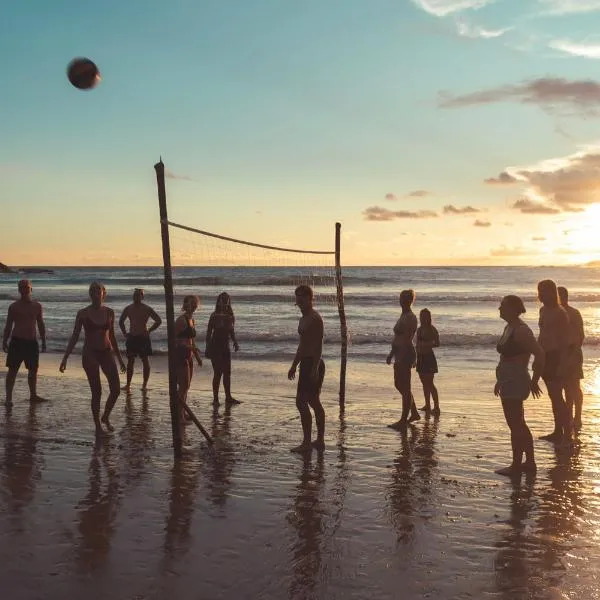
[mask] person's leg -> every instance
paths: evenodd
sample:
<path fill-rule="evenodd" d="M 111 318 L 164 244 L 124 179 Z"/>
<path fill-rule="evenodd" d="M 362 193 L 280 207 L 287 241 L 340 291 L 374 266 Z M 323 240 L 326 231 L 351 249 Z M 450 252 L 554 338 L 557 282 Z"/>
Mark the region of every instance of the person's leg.
<path fill-rule="evenodd" d="M 5 402 L 7 406 L 12 406 L 12 397 L 15 383 L 19 368 L 20 367 L 9 366 L 6 375 L 5 382 L 6 398 Z"/>
<path fill-rule="evenodd" d="M 102 353 L 100 365 L 102 371 L 107 379 L 109 386 L 109 391 L 101 421 L 109 431 L 113 431 L 114 427 L 110 424 L 109 417 L 120 394 L 120 379 L 118 370 L 112 352 L 108 351 Z"/>
<path fill-rule="evenodd" d="M 24 359 L 24 364 L 28 371 L 28 385 L 30 392 L 30 402 L 44 402 L 45 398 L 38 396 L 37 391 L 37 379 L 39 364 L 39 347 L 37 341 L 33 340 L 34 341 L 27 341 L 23 351 L 25 352 Z"/>
<path fill-rule="evenodd" d="M 150 375 L 151 369 L 149 360 L 149 356 L 142 356 L 141 359 L 143 367 L 143 385 L 141 389 L 144 391 L 147 390 L 147 386 Z"/>
<path fill-rule="evenodd" d="M 225 392 L 226 400 L 226 404 L 232 405 L 236 404 L 240 404 L 241 402 L 233 397 L 231 393 L 231 355 L 229 350 L 224 357 L 223 372 L 223 384 Z"/>
<path fill-rule="evenodd" d="M 129 392 L 132 379 L 134 373 L 135 359 L 135 355 L 129 354 L 128 353 L 127 360 L 126 384 L 123 388 L 123 390 Z"/>
<path fill-rule="evenodd" d="M 512 454 L 512 462 L 508 467 L 497 470 L 496 473 L 503 475 L 511 476 L 520 472 L 524 447 L 523 431 L 521 422 L 524 421 L 523 416 L 523 409 L 522 402 L 508 399 L 502 399 L 502 405 L 506 422 L 510 430 Z"/>
<path fill-rule="evenodd" d="M 575 430 L 579 431 L 582 426 L 582 416 L 583 396 L 583 392 L 580 384 L 580 380 L 577 380 L 574 393 L 574 412 L 575 412 L 573 425 Z"/>
<path fill-rule="evenodd" d="M 312 416 L 310 411 L 307 393 L 301 389 L 298 389 L 296 397 L 296 406 L 300 415 L 303 434 L 303 440 L 300 445 L 291 449 L 292 452 L 304 452 L 312 449 Z"/>
<path fill-rule="evenodd" d="M 419 373 L 419 377 L 421 381 L 425 400 L 425 405 L 420 409 L 427 412 L 431 412 L 431 402 L 430 404 L 431 396 L 431 390 L 429 385 L 430 379 L 430 375 L 423 373 Z"/>
<path fill-rule="evenodd" d="M 96 435 L 100 435 L 104 433 L 100 418 L 100 406 L 102 390 L 99 372 L 101 371 L 99 365 L 93 354 L 84 350 L 82 357 L 82 365 L 88 380 L 91 392 L 91 408 L 93 419 L 95 425 Z"/>
<path fill-rule="evenodd" d="M 191 375 L 189 361 L 185 360 L 180 363 L 177 370 L 177 385 L 178 399 L 180 403 L 186 401 L 191 381 Z M 180 424 L 183 426 L 187 416 L 186 412 L 181 403 L 179 408 L 180 412 Z"/>
<path fill-rule="evenodd" d="M 325 412 L 320 400 L 320 393 L 325 373 L 325 365 L 322 360 L 319 367 L 319 379 L 317 384 L 309 397 L 309 403 L 315 414 L 315 420 L 317 431 L 317 439 L 311 445 L 318 450 L 323 450 L 325 447 L 324 437 L 325 429 Z"/>
<path fill-rule="evenodd" d="M 554 429 L 552 433 L 540 437 L 540 439 L 551 441 L 556 441 L 562 438 L 563 433 L 562 422 L 562 416 L 563 410 L 566 410 L 565 402 L 562 396 L 562 390 L 561 383 L 556 379 L 545 378 L 544 381 L 551 402 L 554 424 Z"/>
<path fill-rule="evenodd" d="M 221 380 L 223 373 L 220 363 L 214 359 L 212 360 L 213 370 L 212 388 L 213 392 L 213 404 L 218 406 L 219 402 L 219 392 Z"/>

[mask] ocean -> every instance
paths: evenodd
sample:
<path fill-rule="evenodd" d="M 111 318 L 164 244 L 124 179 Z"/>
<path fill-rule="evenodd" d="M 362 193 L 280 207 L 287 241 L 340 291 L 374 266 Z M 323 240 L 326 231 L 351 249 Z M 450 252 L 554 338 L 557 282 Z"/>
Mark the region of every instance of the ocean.
<path fill-rule="evenodd" d="M 399 316 L 398 295 L 403 288 L 413 288 L 416 292 L 415 313 L 426 307 L 430 309 L 441 339 L 440 357 L 447 352 L 457 353 L 464 358 L 475 360 L 495 351 L 494 345 L 503 325 L 498 316 L 498 304 L 503 295 L 513 293 L 522 296 L 528 310 L 523 319 L 536 331 L 539 304 L 536 298 L 536 284 L 541 279 L 550 278 L 569 289 L 571 303 L 581 310 L 586 328 L 586 345 L 597 345 L 600 340 L 600 320 L 598 310 L 600 299 L 600 268 L 572 267 L 349 267 L 343 269 L 344 295 L 350 339 L 349 358 L 362 361 L 379 361 L 386 355 L 393 325 Z M 297 340 L 298 311 L 294 304 L 294 287 L 301 282 L 313 283 L 317 296 L 317 306 L 325 320 L 325 357 L 339 356 L 340 326 L 335 297 L 335 283 L 332 269 L 301 267 L 181 267 L 174 270 L 176 315 L 185 294 L 198 294 L 202 304 L 196 315 L 200 346 L 203 342 L 206 325 L 218 294 L 226 290 L 231 296 L 236 318 L 236 332 L 241 348 L 237 357 L 270 360 L 293 354 Z M 31 274 L 35 297 L 43 303 L 48 334 L 48 350 L 60 353 L 65 347 L 73 327 L 76 311 L 88 303 L 87 289 L 90 282 L 97 280 L 105 284 L 108 293 L 106 303 L 115 310 L 116 318 L 130 301 L 134 287 L 144 287 L 146 301 L 164 318 L 165 312 L 162 267 L 54 267 L 54 274 Z M 0 319 L 4 320 L 9 303 L 17 298 L 16 282 L 24 275 L 0 275 Z M 158 354 L 166 352 L 166 325 L 153 334 L 154 349 Z"/>

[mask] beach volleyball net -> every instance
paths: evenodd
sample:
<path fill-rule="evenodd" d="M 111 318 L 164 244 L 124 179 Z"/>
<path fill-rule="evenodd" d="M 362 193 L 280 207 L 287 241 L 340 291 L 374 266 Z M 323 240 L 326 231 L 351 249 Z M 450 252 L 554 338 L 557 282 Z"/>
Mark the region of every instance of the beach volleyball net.
<path fill-rule="evenodd" d="M 168 218 L 163 161 L 155 165 L 158 186 L 165 283 L 165 299 L 168 330 L 170 321 L 179 313 L 183 297 L 190 294 L 199 296 L 201 301 L 197 345 L 202 351 L 205 338 L 206 320 L 214 308 L 217 296 L 224 291 L 230 295 L 236 320 L 236 337 L 245 355 L 254 358 L 272 358 L 278 360 L 296 350 L 298 341 L 296 329 L 299 313 L 294 304 L 296 286 L 309 285 L 313 290 L 316 308 L 322 314 L 325 324 L 325 341 L 324 354 L 329 360 L 340 357 L 339 406 L 344 407 L 348 335 L 345 314 L 341 262 L 341 226 L 338 222 L 332 230 L 331 242 L 320 249 L 296 248 L 254 240 L 247 240 L 205 230 L 188 223 L 178 223 Z M 174 332 L 168 331 L 170 356 L 174 342 Z"/>

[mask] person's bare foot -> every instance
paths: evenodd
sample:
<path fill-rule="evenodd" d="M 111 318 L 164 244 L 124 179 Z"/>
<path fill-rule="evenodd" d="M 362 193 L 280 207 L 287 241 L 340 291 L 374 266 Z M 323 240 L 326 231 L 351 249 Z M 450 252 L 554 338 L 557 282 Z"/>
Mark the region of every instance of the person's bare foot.
<path fill-rule="evenodd" d="M 114 428 L 110 422 L 108 416 L 104 415 L 103 415 L 101 419 L 101 423 L 105 426 L 108 431 L 109 432 L 113 432 Z"/>
<path fill-rule="evenodd" d="M 527 461 L 521 465 L 521 467 L 522 471 L 530 475 L 536 474 L 537 470 L 537 466 L 535 462 L 531 461 Z"/>
<path fill-rule="evenodd" d="M 575 420 L 574 419 L 573 426 L 575 431 L 578 432 L 581 430 L 582 426 L 582 421 L 579 419 Z"/>
<path fill-rule="evenodd" d="M 320 440 L 318 439 L 314 441 L 311 444 L 313 448 L 319 451 L 323 451 L 325 449 L 325 445 L 324 440 Z"/>
<path fill-rule="evenodd" d="M 436 416 L 440 416 L 441 412 L 439 407 L 435 407 L 432 412 L 433 415 Z"/>
<path fill-rule="evenodd" d="M 294 447 L 290 449 L 290 452 L 297 453 L 304 453 L 309 452 L 311 451 L 313 447 L 311 443 L 309 442 L 308 444 L 303 442 L 303 443 L 298 446 Z"/>
<path fill-rule="evenodd" d="M 33 403 L 41 403 L 49 401 L 47 399 L 37 395 L 34 396 L 30 397 L 30 402 Z"/>
<path fill-rule="evenodd" d="M 410 423 L 421 419 L 421 416 L 417 413 L 412 413 L 408 420 L 409 424 Z"/>
<path fill-rule="evenodd" d="M 551 434 L 547 434 L 539 437 L 541 438 L 538 439 L 555 443 L 560 442 L 562 438 L 562 434 L 558 432 L 552 432 Z"/>
<path fill-rule="evenodd" d="M 431 411 L 431 407 L 429 405 L 425 405 L 419 409 L 420 411 L 429 412 Z"/>
<path fill-rule="evenodd" d="M 130 391 L 130 385 L 126 385 L 121 387 L 121 390 L 126 392 L 129 393 Z"/>
<path fill-rule="evenodd" d="M 400 430 L 405 429 L 407 426 L 407 422 L 408 421 L 401 419 L 396 422 L 389 425 L 388 426 L 388 427 L 399 431 Z"/>
<path fill-rule="evenodd" d="M 110 434 L 108 432 L 103 428 L 101 423 L 96 423 L 95 432 L 96 438 L 101 438 L 106 437 Z"/>
<path fill-rule="evenodd" d="M 225 400 L 225 404 L 228 405 L 236 405 L 241 404 L 241 401 L 238 400 L 232 397 L 230 397 Z"/>
<path fill-rule="evenodd" d="M 501 475 L 511 477 L 520 474 L 521 470 L 522 469 L 518 466 L 514 465 L 510 465 L 510 466 L 496 470 L 495 473 Z"/>

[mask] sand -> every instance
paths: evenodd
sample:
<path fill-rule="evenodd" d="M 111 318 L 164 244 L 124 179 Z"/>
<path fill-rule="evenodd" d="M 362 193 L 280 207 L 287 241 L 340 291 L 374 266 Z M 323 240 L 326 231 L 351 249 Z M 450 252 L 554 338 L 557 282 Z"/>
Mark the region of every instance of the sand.
<path fill-rule="evenodd" d="M 52 401 L 29 408 L 25 376 L 18 379 L 13 410 L 0 412 L 0 588 L 4 599 L 17 600 L 86 598 L 119 600 L 245 598 L 511 598 L 597 598 L 600 592 L 596 569 L 600 555 L 599 444 L 600 400 L 594 387 L 600 365 L 598 357 L 588 352 L 585 423 L 576 452 L 556 451 L 549 443 L 535 441 L 539 471 L 534 481 L 512 481 L 493 472 L 509 462 L 509 439 L 499 403 L 493 396 L 493 356 L 466 364 L 460 354 L 447 353 L 440 359 L 441 418 L 420 421 L 403 436 L 385 426 L 398 419 L 400 402 L 386 364 L 350 364 L 346 412 L 340 416 L 336 392 L 337 365 L 330 363 L 322 398 L 327 412 L 326 452 L 303 458 L 288 450 L 301 439 L 291 383 L 286 380 L 287 362 L 234 362 L 234 393 L 244 404 L 212 412 L 209 367 L 195 373 L 190 402 L 216 441 L 214 450 L 208 449 L 199 432 L 189 426 L 187 457 L 173 464 L 164 358 L 154 358 L 150 392 L 144 400 L 136 373 L 131 398 L 120 397 L 114 415 L 115 435 L 103 445 L 94 447 L 87 386 L 77 356 L 73 356 L 64 375 L 58 373 L 59 355 L 43 356 L 38 390 Z M 527 417 L 535 437 L 552 429 L 548 396 L 527 402 Z M 418 404 L 422 405 L 419 385 L 414 386 Z"/>

